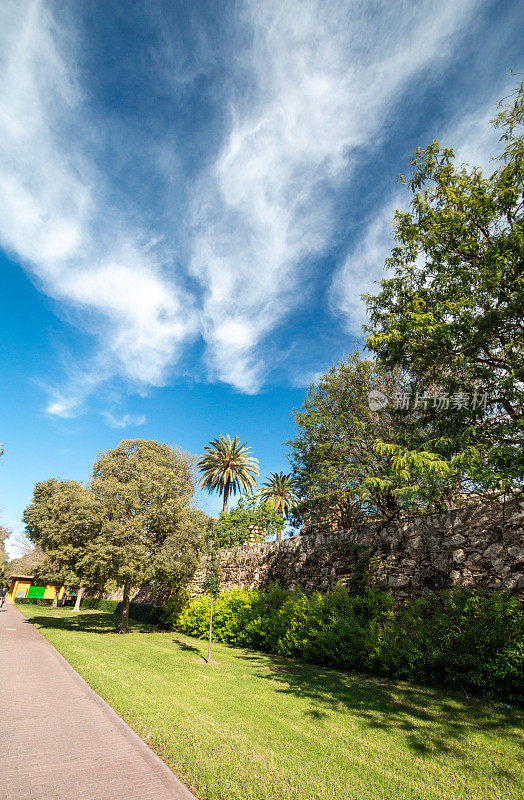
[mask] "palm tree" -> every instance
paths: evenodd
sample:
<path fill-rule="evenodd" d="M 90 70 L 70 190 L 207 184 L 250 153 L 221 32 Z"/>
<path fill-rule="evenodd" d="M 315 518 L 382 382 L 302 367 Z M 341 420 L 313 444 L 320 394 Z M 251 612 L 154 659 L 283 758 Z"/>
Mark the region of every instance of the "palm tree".
<path fill-rule="evenodd" d="M 261 499 L 267 503 L 268 505 L 281 513 L 283 517 L 287 517 L 290 511 L 297 501 L 296 491 L 297 487 L 296 482 L 292 475 L 280 472 L 278 473 L 271 473 L 269 477 L 262 486 L 258 493 Z M 281 541 L 281 531 L 277 531 L 277 541 Z"/>
<path fill-rule="evenodd" d="M 256 485 L 255 476 L 259 475 L 258 459 L 248 455 L 251 449 L 246 443 L 241 443 L 237 435 L 232 440 L 229 435 L 221 435 L 208 444 L 204 449 L 206 453 L 198 459 L 197 466 L 202 474 L 199 485 L 211 492 L 218 488 L 219 495 L 223 495 L 223 511 L 227 514 L 229 494 L 239 491 L 248 493 L 252 491 Z"/>

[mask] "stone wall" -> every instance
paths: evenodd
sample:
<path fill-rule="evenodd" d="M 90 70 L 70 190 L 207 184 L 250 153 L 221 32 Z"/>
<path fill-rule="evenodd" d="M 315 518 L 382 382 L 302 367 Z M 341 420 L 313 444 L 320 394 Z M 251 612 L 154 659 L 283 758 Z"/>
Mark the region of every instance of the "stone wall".
<path fill-rule="evenodd" d="M 222 570 L 222 587 L 263 588 L 274 581 L 286 588 L 300 587 L 306 591 L 327 591 L 338 581 L 347 584 L 354 575 L 356 556 L 365 546 L 382 568 L 381 583 L 400 597 L 418 595 L 454 586 L 466 586 L 482 591 L 491 591 L 507 587 L 524 599 L 524 504 L 514 500 L 505 504 L 499 503 L 455 510 L 448 513 L 409 518 L 394 524 L 374 523 L 347 530 L 300 536 L 277 543 L 258 543 L 220 551 Z M 205 571 L 205 564 L 196 572 L 191 588 L 193 595 L 201 594 Z"/>

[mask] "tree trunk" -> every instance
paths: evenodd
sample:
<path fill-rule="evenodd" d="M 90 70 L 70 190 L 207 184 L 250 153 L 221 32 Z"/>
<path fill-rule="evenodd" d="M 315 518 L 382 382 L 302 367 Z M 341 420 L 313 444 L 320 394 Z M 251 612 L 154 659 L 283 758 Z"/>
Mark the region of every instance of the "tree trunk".
<path fill-rule="evenodd" d="M 122 606 L 120 618 L 117 629 L 117 633 L 128 633 L 129 615 L 129 606 L 130 600 L 129 595 L 130 589 L 129 585 L 125 584 L 123 589 L 123 593 Z"/>
<path fill-rule="evenodd" d="M 228 502 L 230 487 L 229 483 L 225 485 L 224 491 L 223 510 L 224 514 L 228 512 Z"/>
<path fill-rule="evenodd" d="M 213 594 L 211 595 L 210 616 L 209 634 L 208 649 L 208 653 L 207 662 L 210 663 L 211 657 L 212 634 L 213 614 Z"/>
<path fill-rule="evenodd" d="M 58 599 L 59 589 L 55 589 L 55 594 L 52 601 L 52 608 L 54 608 L 58 607 Z"/>
<path fill-rule="evenodd" d="M 281 542 L 282 534 L 282 530 L 279 528 L 276 533 L 276 541 L 277 543 Z"/>
<path fill-rule="evenodd" d="M 77 594 L 73 611 L 76 612 L 80 611 L 81 600 L 84 592 L 84 588 L 83 587 L 79 587 Z"/>

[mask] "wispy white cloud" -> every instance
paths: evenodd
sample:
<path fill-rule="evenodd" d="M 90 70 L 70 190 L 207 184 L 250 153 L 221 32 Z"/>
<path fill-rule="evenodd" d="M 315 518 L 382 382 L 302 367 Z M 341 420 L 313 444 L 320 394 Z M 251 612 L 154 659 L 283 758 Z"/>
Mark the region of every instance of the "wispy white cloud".
<path fill-rule="evenodd" d="M 395 243 L 393 220 L 396 209 L 406 210 L 411 196 L 407 189 L 401 190 L 397 187 L 387 201 L 373 211 L 363 230 L 344 262 L 334 275 L 330 290 L 330 303 L 335 313 L 345 316 L 347 330 L 356 334 L 367 321 L 366 306 L 360 295 L 376 293 L 377 282 L 386 275 L 384 267 Z M 489 175 L 497 166 L 494 157 L 500 150 L 499 138 L 501 134 L 489 124 L 495 115 L 498 92 L 480 110 L 463 116 L 435 132 L 435 137 L 445 146 L 454 147 L 456 163 L 479 167 Z"/>
<path fill-rule="evenodd" d="M 466 114 L 446 125 L 444 129 L 436 138 L 444 144 L 454 149 L 456 163 L 479 167 L 486 174 L 490 174 L 501 165 L 495 160 L 495 156 L 499 154 L 503 148 L 500 142 L 501 132 L 491 124 L 497 112 L 497 103 L 504 90 L 504 85 L 499 90 L 495 92 L 485 104 L 474 112 Z"/>
<path fill-rule="evenodd" d="M 203 178 L 194 207 L 194 234 L 192 270 L 204 286 L 203 316 L 210 368 L 218 378 L 246 391 L 258 390 L 267 368 L 258 345 L 307 293 L 308 258 L 328 248 L 336 219 L 333 204 L 333 190 L 349 182 L 361 148 L 377 143 L 387 112 L 411 79 L 438 59 L 444 58 L 478 3 L 452 1 L 393 4 L 384 1 L 371 7 L 365 2 L 334 3 L 269 0 L 246 3 L 245 18 L 253 33 L 253 48 L 249 55 L 254 73 L 254 89 L 233 107 L 231 131 L 209 175 Z"/>
<path fill-rule="evenodd" d="M 23 4 L 7 0 L 0 7 L 1 86 L 0 99 L 0 236 L 3 245 L 29 268 L 47 293 L 77 310 L 76 323 L 96 336 L 99 347 L 90 372 L 82 364 L 66 386 L 56 390 L 47 410 L 52 414 L 71 417 L 78 409 L 86 393 L 110 375 L 118 374 L 139 384 L 160 385 L 177 358 L 180 345 L 197 330 L 191 300 L 178 284 L 167 255 L 111 205 L 103 175 L 86 155 L 95 133 L 88 119 L 85 100 L 76 80 L 69 43 L 44 2 L 32 1 Z"/>
<path fill-rule="evenodd" d="M 134 415 L 129 413 L 125 413 L 121 415 L 117 415 L 109 411 L 102 414 L 107 424 L 111 427 L 121 429 L 132 426 L 134 427 L 143 425 L 146 421 L 146 415 Z"/>
<path fill-rule="evenodd" d="M 343 314 L 346 320 L 346 327 L 352 334 L 358 334 L 367 321 L 366 306 L 361 298 L 362 294 L 372 294 L 377 288 L 376 283 L 383 277 L 385 260 L 390 255 L 394 242 L 393 220 L 395 209 L 406 207 L 406 199 L 404 194 L 396 193 L 389 201 L 377 210 L 364 228 L 364 232 L 359 238 L 344 262 L 334 275 L 330 290 L 330 303 L 335 313 Z"/>
<path fill-rule="evenodd" d="M 430 0 L 392 4 L 386 0 L 373 4 L 355 0 L 326 3 L 315 0 L 246 0 L 239 8 L 238 25 L 244 29 L 242 49 L 234 54 L 228 86 L 236 85 L 230 102 L 230 127 L 217 156 L 185 193 L 193 198 L 189 209 L 171 209 L 152 236 L 93 156 L 105 128 L 118 126 L 117 118 L 90 120 L 90 99 L 78 76 L 74 33 L 57 18 L 61 7 L 38 0 L 5 0 L 0 6 L 0 242 L 35 275 L 43 289 L 67 308 L 75 324 L 95 337 L 98 348 L 85 363 L 70 366 L 68 379 L 51 392 L 48 412 L 65 418 L 81 411 L 86 395 L 115 374 L 136 387 L 164 384 L 186 343 L 199 334 L 204 338 L 210 379 L 220 379 L 247 393 L 259 389 L 271 365 L 265 362 L 264 347 L 279 323 L 315 289 L 310 259 L 328 249 L 337 219 L 337 190 L 348 186 L 362 149 L 372 147 L 383 137 L 385 120 L 411 80 L 450 54 L 480 4 L 480 0 Z M 362 245 L 362 281 L 385 233 L 378 224 Z M 180 250 L 178 218 L 186 212 L 190 216 L 188 239 L 182 250 L 190 253 L 189 264 L 175 267 L 173 254 Z M 192 62 L 183 74 L 184 85 L 202 70 Z M 157 51 L 152 68 L 166 76 Z M 138 153 L 130 152 L 125 162 L 131 172 Z M 207 58 L 202 69 L 208 73 L 214 61 Z M 200 291 L 186 288 L 197 279 Z"/>
<path fill-rule="evenodd" d="M 312 384 L 317 384 L 324 375 L 325 375 L 332 365 L 328 363 L 323 369 L 311 370 L 294 375 L 290 385 L 296 388 L 309 388 Z"/>

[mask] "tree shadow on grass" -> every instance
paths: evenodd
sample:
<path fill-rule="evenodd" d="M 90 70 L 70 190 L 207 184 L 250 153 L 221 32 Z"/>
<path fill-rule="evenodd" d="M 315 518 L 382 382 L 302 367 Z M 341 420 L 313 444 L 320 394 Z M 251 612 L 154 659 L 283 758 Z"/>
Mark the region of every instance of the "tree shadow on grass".
<path fill-rule="evenodd" d="M 470 738 L 480 733 L 495 737 L 502 735 L 520 748 L 524 747 L 523 714 L 519 711 L 505 708 L 498 704 L 469 698 L 452 692 L 417 686 L 362 674 L 337 672 L 331 669 L 300 664 L 293 661 L 271 656 L 254 654 L 247 651 L 240 658 L 248 660 L 259 668 L 258 677 L 275 685 L 275 692 L 296 696 L 309 701 L 306 717 L 320 724 L 331 716 L 331 712 L 351 714 L 361 727 L 393 734 L 397 738 L 402 737 L 414 754 L 429 758 L 448 753 L 457 758 L 465 757 L 471 746 Z M 499 767 L 498 776 L 514 783 L 517 776 Z"/>
<path fill-rule="evenodd" d="M 33 616 L 25 619 L 24 621 L 33 624 L 40 629 L 51 629 L 102 634 L 116 634 L 117 617 L 106 612 L 87 612 L 73 613 L 72 611 L 71 616 Z M 130 620 L 129 625 L 129 633 L 143 633 L 152 631 L 152 627 L 147 625 Z"/>
<path fill-rule="evenodd" d="M 183 651 L 192 653 L 201 658 L 204 663 L 207 663 L 207 660 L 198 647 L 190 645 L 178 638 L 175 638 L 171 640 Z"/>

